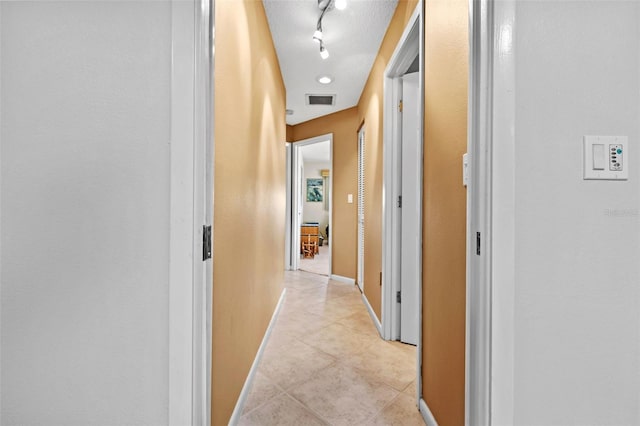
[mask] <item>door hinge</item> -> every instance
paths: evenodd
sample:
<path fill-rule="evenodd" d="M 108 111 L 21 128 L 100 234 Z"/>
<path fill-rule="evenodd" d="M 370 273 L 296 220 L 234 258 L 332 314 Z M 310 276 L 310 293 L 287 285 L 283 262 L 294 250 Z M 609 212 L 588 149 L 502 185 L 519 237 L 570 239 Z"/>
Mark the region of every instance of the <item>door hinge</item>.
<path fill-rule="evenodd" d="M 397 205 L 398 208 L 402 208 L 402 196 L 400 196 L 402 195 L 398 196 Z"/>
<path fill-rule="evenodd" d="M 400 100 L 398 107 L 399 111 L 399 112 L 403 112 L 403 100 Z"/>
<path fill-rule="evenodd" d="M 212 229 L 211 225 L 207 226 L 208 225 L 203 225 L 203 262 L 211 258 L 212 252 Z"/>
<path fill-rule="evenodd" d="M 397 291 L 396 294 L 396 301 L 397 303 L 401 303 L 401 291 Z"/>
<path fill-rule="evenodd" d="M 476 235 L 476 253 L 477 255 L 481 255 L 481 232 L 477 232 Z"/>

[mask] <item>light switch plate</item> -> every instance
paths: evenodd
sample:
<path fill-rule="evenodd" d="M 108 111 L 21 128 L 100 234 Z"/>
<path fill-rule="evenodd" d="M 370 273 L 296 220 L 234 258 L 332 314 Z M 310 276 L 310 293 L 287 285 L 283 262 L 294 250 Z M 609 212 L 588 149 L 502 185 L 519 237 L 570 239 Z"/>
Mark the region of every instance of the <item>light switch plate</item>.
<path fill-rule="evenodd" d="M 463 186 L 466 187 L 468 186 L 469 176 L 469 168 L 468 153 L 464 153 L 462 158 L 463 168 L 462 181 L 463 179 Z"/>
<path fill-rule="evenodd" d="M 585 135 L 583 141 L 583 180 L 627 180 L 629 167 L 628 136 L 597 136 Z"/>

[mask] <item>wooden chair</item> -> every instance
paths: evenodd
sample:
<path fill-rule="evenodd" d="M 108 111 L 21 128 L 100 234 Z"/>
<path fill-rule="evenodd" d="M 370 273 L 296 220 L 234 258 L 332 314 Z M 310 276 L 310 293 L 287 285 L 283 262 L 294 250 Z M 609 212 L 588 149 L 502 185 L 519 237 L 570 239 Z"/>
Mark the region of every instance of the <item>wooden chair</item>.
<path fill-rule="evenodd" d="M 312 235 L 308 234 L 309 235 L 302 236 L 302 250 L 304 258 L 314 258 L 316 253 L 318 249 L 316 240 L 312 239 Z"/>

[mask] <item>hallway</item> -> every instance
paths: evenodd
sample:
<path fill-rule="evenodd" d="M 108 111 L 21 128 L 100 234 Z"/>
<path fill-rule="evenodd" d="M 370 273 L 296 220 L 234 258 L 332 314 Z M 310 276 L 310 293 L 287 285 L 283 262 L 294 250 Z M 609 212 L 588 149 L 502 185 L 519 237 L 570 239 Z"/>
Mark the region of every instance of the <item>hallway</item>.
<path fill-rule="evenodd" d="M 386 342 L 380 338 L 362 301 L 360 293 L 355 286 L 332 281 L 324 276 L 299 271 L 285 273 L 286 296 L 245 405 L 239 425 L 313 425 L 317 424 L 346 425 L 364 424 L 371 425 L 424 425 L 415 403 L 415 347 L 395 342 Z"/>

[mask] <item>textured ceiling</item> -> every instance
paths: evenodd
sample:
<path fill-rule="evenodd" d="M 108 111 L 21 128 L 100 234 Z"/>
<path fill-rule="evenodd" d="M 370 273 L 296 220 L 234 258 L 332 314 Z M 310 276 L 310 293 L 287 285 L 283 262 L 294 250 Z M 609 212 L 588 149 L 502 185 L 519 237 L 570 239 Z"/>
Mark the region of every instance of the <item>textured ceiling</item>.
<path fill-rule="evenodd" d="M 315 143 L 310 145 L 306 145 L 301 147 L 300 148 L 304 162 L 329 162 L 331 154 L 330 151 L 330 143 L 327 139 L 327 141 Z"/>
<path fill-rule="evenodd" d="M 291 115 L 287 115 L 287 124 L 296 124 L 331 113 L 355 106 L 358 101 L 383 37 L 397 5 L 397 0 L 347 0 L 347 7 L 343 10 L 332 9 L 326 13 L 323 22 L 324 44 L 330 55 L 325 61 L 319 56 L 319 45 L 311 39 L 321 12 L 317 0 L 263 0 L 287 92 L 287 108 L 295 112 Z M 307 106 L 305 100 L 306 93 L 315 94 L 336 94 L 335 106 Z M 322 75 L 330 75 L 335 80 L 327 85 L 319 84 L 316 78 Z"/>

